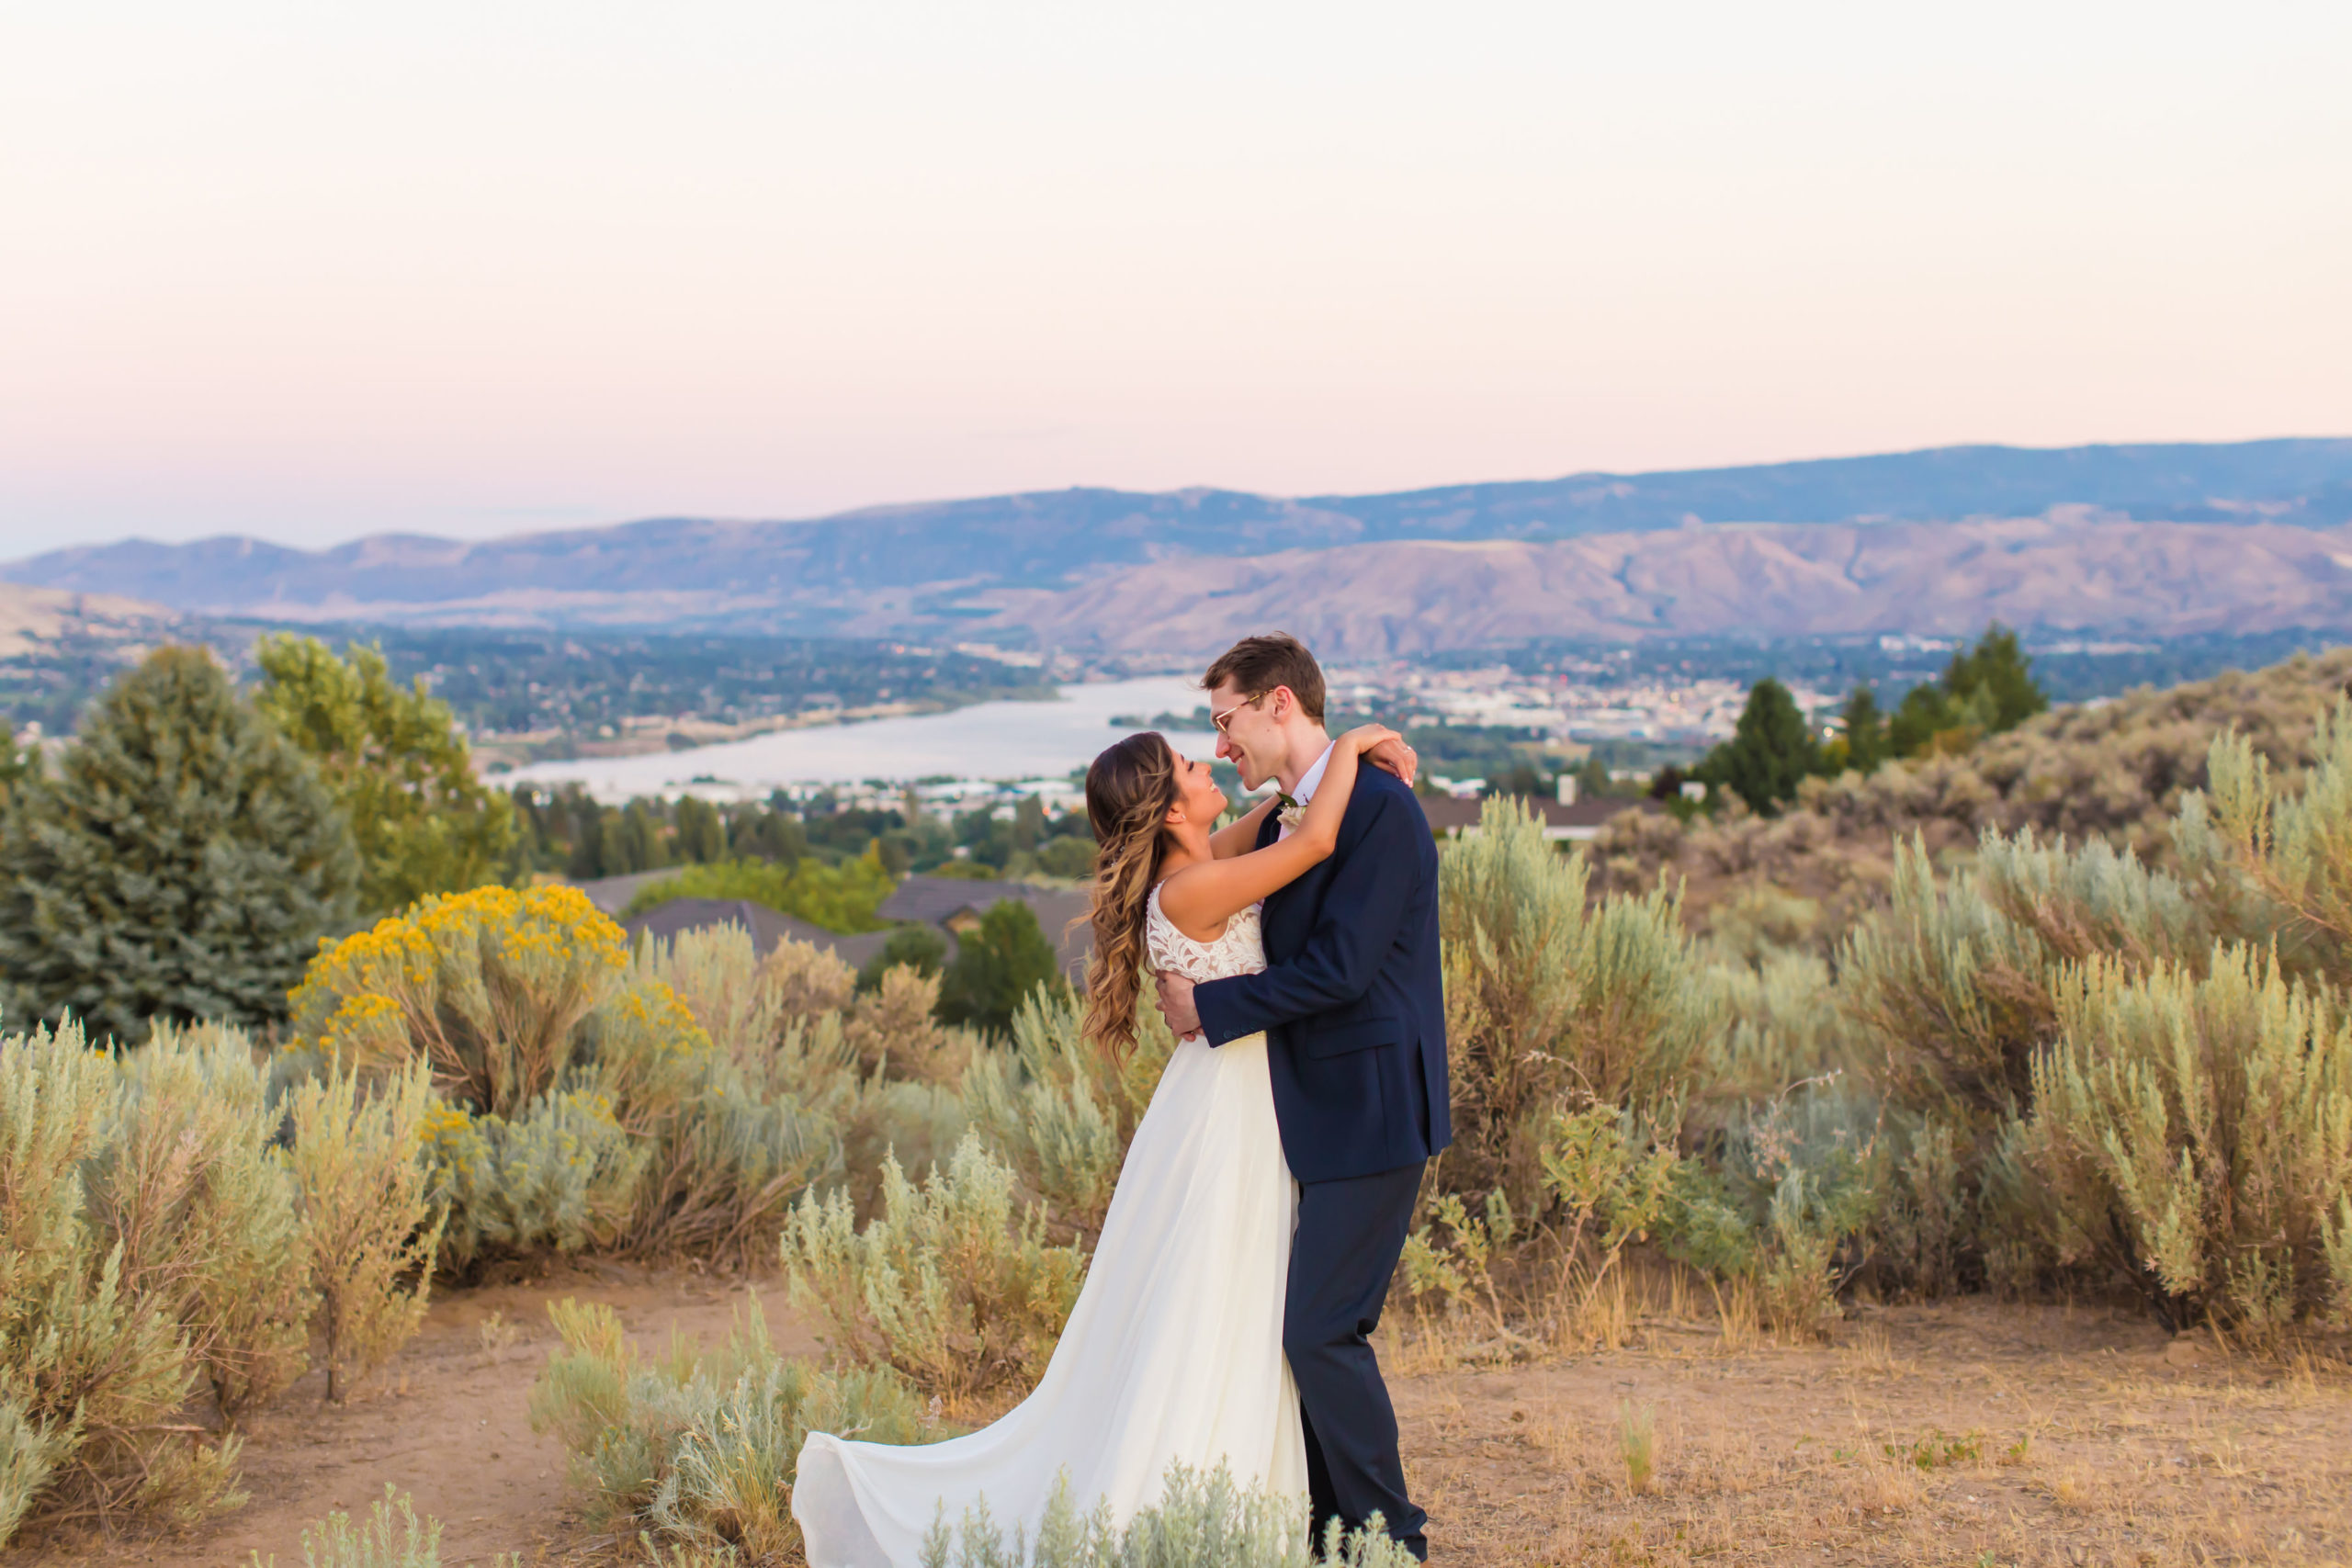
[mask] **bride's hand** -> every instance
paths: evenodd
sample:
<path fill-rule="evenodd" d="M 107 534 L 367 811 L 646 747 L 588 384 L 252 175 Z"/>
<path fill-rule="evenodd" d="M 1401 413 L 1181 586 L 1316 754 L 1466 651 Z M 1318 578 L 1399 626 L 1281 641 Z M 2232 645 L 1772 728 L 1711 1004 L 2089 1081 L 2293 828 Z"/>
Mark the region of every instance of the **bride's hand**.
<path fill-rule="evenodd" d="M 1409 786 L 1415 782 L 1418 767 L 1418 755 L 1397 732 L 1383 725 L 1368 724 L 1348 731 L 1343 739 L 1353 744 L 1363 761 L 1385 769 Z"/>

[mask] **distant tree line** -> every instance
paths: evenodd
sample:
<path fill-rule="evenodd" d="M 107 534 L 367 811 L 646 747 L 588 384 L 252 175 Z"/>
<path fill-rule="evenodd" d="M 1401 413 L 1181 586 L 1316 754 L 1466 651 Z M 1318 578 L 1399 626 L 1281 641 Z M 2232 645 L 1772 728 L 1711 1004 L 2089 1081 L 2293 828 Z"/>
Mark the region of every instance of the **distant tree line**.
<path fill-rule="evenodd" d="M 1755 682 L 1731 739 L 1716 747 L 1689 775 L 1739 799 L 1758 814 L 1774 814 L 1794 799 L 1804 779 L 1854 772 L 1868 775 L 1891 759 L 1963 753 L 1987 736 L 2011 730 L 2050 705 L 2016 634 L 1996 623 L 1978 641 L 1955 652 L 1939 681 L 1911 687 L 1891 714 L 1884 712 L 1869 684 L 1856 685 L 1841 708 L 1834 734 L 1823 739 L 1784 684 L 1770 677 Z"/>
<path fill-rule="evenodd" d="M 989 807 L 955 815 L 845 807 L 831 796 L 719 806 L 693 797 L 600 806 L 582 793 L 492 789 L 476 777 L 463 727 L 421 678 L 401 683 L 379 648 L 353 644 L 340 656 L 314 637 L 271 636 L 255 645 L 259 681 L 242 691 L 219 656 L 204 646 L 167 646 L 119 673 L 83 715 L 74 740 L 45 761 L 40 748 L 0 742 L 0 1011 L 16 1025 L 79 1016 L 96 1035 L 134 1043 L 155 1020 L 273 1026 L 318 947 L 433 894 L 554 874 L 583 879 L 678 866 L 837 930 L 871 929 L 879 899 L 910 869 L 987 877 L 1085 876 L 1094 850 L 1080 816 L 1049 821 L 1034 797 L 1002 817 Z M 994 1023 L 1008 975 L 1028 976 L 1044 936 L 996 931 L 972 949 L 978 967 L 945 985 L 960 1018 Z"/>
<path fill-rule="evenodd" d="M 1091 873 L 1095 845 L 1082 815 L 1071 812 L 1049 820 L 1035 796 L 1024 797 L 1004 817 L 992 806 L 954 814 L 923 811 L 910 792 L 898 808 L 844 807 L 831 792 L 797 803 L 779 790 L 762 801 L 716 804 L 688 795 L 673 802 L 641 796 L 622 806 L 601 805 L 575 785 L 550 791 L 517 784 L 511 795 L 521 832 L 521 856 L 526 867 L 582 881 L 676 867 L 748 861 L 796 866 L 805 860 L 836 867 L 872 852 L 893 878 L 914 873 L 1022 880 L 1035 878 L 1081 879 Z"/>

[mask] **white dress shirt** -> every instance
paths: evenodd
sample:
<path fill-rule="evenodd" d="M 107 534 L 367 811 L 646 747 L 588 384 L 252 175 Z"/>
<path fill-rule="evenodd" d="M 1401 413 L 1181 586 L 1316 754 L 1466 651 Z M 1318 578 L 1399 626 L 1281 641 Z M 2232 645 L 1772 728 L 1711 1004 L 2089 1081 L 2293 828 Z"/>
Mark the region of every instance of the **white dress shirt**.
<path fill-rule="evenodd" d="M 1310 801 L 1323 778 L 1336 743 L 1335 741 L 1328 745 L 1317 759 L 1302 777 L 1296 789 L 1291 793 L 1293 800 L 1303 807 Z M 1288 824 L 1282 824 L 1278 829 L 1278 840 L 1288 837 L 1292 829 Z"/>

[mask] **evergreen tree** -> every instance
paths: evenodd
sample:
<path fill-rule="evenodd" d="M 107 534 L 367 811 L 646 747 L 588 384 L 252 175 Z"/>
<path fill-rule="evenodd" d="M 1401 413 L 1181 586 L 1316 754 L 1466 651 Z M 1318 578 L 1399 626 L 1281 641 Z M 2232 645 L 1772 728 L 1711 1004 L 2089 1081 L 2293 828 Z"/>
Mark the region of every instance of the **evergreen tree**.
<path fill-rule="evenodd" d="M 1953 704 L 1939 684 L 1921 684 L 1907 691 L 1888 723 L 1889 748 L 1895 756 L 1909 757 L 1924 754 L 1934 746 L 1938 736 L 1956 732 L 1962 725 Z"/>
<path fill-rule="evenodd" d="M 542 803 L 537 790 L 527 784 L 515 784 L 508 794 L 517 829 L 516 858 L 521 868 L 533 871 L 554 869 L 557 846 L 550 832 L 560 818 L 552 803 Z"/>
<path fill-rule="evenodd" d="M 708 863 L 726 858 L 727 843 L 724 825 L 715 806 L 689 794 L 679 800 L 675 812 L 675 851 L 678 861 L 689 863 Z"/>
<path fill-rule="evenodd" d="M 1607 766 L 1598 755 L 1589 755 L 1577 772 L 1580 799 L 1591 799 L 1602 797 L 1607 794 L 1611 782 Z"/>
<path fill-rule="evenodd" d="M 1543 777 L 1535 767 L 1526 760 L 1519 760 L 1489 779 L 1488 795 L 1498 796 L 1524 797 L 1548 794 Z"/>
<path fill-rule="evenodd" d="M 618 815 L 616 833 L 608 823 L 605 844 L 610 873 L 623 874 L 662 868 L 669 863 L 662 823 L 653 804 L 641 797 L 631 800 Z"/>
<path fill-rule="evenodd" d="M 1886 720 L 1870 686 L 1858 684 L 1842 707 L 1841 717 L 1845 747 L 1844 766 L 1865 774 L 1874 772 L 1890 755 Z"/>
<path fill-rule="evenodd" d="M 945 938 L 934 928 L 926 924 L 907 924 L 894 930 L 881 949 L 867 960 L 859 972 L 856 984 L 859 991 L 877 990 L 884 975 L 892 967 L 909 966 L 926 976 L 939 975 L 946 960 Z"/>
<path fill-rule="evenodd" d="M 1973 647 L 1956 653 L 1943 679 L 1945 692 L 1963 705 L 1974 699 L 1989 716 L 1983 727 L 1987 733 L 2006 732 L 2049 707 L 2047 695 L 2030 675 L 2030 658 L 2023 653 L 2017 633 L 1995 621 Z"/>
<path fill-rule="evenodd" d="M 323 937 L 338 934 L 351 920 L 360 868 L 349 829 L 310 761 L 238 694 L 206 649 L 164 648 L 119 680 L 93 707 L 51 778 L 28 783 L 0 828 L 0 979 L 12 1024 L 78 1015 L 95 1035 L 137 1043 L 153 1019 L 266 1024 L 285 1015 L 287 997 Z"/>
<path fill-rule="evenodd" d="M 361 906 L 369 913 L 390 913 L 431 893 L 463 890 L 499 880 L 512 872 L 517 834 L 513 801 L 475 778 L 468 746 L 447 705 L 430 697 L 422 678 L 406 689 L 391 679 L 380 649 L 351 644 L 346 661 L 316 639 L 282 634 L 260 638 L 255 656 L 265 676 L 255 705 L 313 761 L 350 824 L 362 861 Z"/>
<path fill-rule="evenodd" d="M 571 850 L 566 864 L 566 874 L 575 882 L 599 879 L 617 873 L 607 866 L 605 840 L 607 817 L 616 815 L 604 810 L 583 794 L 573 794 L 569 800 L 571 828 L 569 836 Z"/>
<path fill-rule="evenodd" d="M 1819 752 L 1808 721 L 1785 686 L 1769 676 L 1756 682 L 1730 740 L 1713 749 L 1702 768 L 1710 783 L 1732 790 L 1758 813 L 1770 814 L 1795 796 L 1801 781 L 1816 771 Z"/>
<path fill-rule="evenodd" d="M 732 852 L 736 858 L 763 860 L 795 865 L 809 852 L 805 827 L 791 813 L 788 802 L 779 793 L 764 807 L 748 807 L 734 817 L 729 836 Z"/>
<path fill-rule="evenodd" d="M 1003 1032 L 1023 999 L 1038 986 L 1061 983 L 1056 952 L 1026 902 L 1005 897 L 982 913 L 978 929 L 960 935 L 957 954 L 943 983 L 938 1012 L 944 1021 Z"/>
<path fill-rule="evenodd" d="M 1012 848 L 1021 851 L 1034 852 L 1046 836 L 1046 830 L 1042 800 L 1035 795 L 1023 796 L 1016 806 L 1010 829 L 1010 840 Z"/>
<path fill-rule="evenodd" d="M 2024 654 L 2016 634 L 1996 622 L 1977 643 L 1955 653 L 1939 684 L 1917 686 L 1905 694 L 1889 726 L 1889 744 L 1894 756 L 1915 756 L 1936 749 L 1962 750 L 1983 736 L 2010 729 L 2048 707 L 2047 696 L 2030 675 L 2030 659 Z"/>
<path fill-rule="evenodd" d="M 1039 868 L 1047 874 L 1071 880 L 1081 880 L 1091 875 L 1099 848 L 1091 837 L 1057 835 L 1049 840 L 1038 855 Z"/>

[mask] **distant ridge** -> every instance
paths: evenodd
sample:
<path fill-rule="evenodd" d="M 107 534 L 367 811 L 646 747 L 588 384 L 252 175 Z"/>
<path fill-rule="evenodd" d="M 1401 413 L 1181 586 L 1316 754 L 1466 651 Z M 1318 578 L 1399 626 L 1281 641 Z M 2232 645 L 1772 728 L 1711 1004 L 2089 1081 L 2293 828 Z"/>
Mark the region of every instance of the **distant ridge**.
<path fill-rule="evenodd" d="M 594 625 L 882 635 L 966 628 L 1012 636 L 1031 626 L 1069 645 L 1126 641 L 1126 628 L 1089 626 L 1076 606 L 1152 562 L 1260 558 L 1408 544 L 1508 542 L 1554 547 L 1690 529 L 1697 537 L 1638 550 L 1670 578 L 1723 553 L 1713 525 L 1935 525 L 1905 532 L 1914 549 L 1962 545 L 1989 520 L 2037 519 L 2059 529 L 2038 536 L 2036 601 L 2067 615 L 2058 625 L 2160 626 L 2178 609 L 2137 600 L 2115 580 L 2113 552 L 2068 613 L 2067 564 L 2108 524 L 2186 525 L 2173 539 L 2222 539 L 2245 527 L 2279 538 L 2280 570 L 2305 570 L 2294 536 L 2331 535 L 2352 523 L 2352 438 L 2304 438 L 2219 445 L 2095 446 L 2059 449 L 1973 446 L 1769 465 L 1454 486 L 1377 495 L 1280 498 L 1209 488 L 1155 493 L 1082 489 L 879 507 L 807 521 L 748 522 L 669 518 L 477 542 L 383 534 L 322 551 L 303 551 L 233 536 L 174 546 L 137 540 L 61 550 L 0 565 L 0 579 L 52 589 L 127 595 L 209 615 L 479 624 Z M 2199 608 L 2199 616 L 2287 613 L 2290 606 L 2237 570 L 2229 575 L 2256 600 Z M 1665 629 L 1679 615 L 1634 601 L 1600 620 L 1632 636 Z M 1707 597 L 1713 615 L 1742 615 L 1737 583 Z M 1396 646 L 1443 643 L 1443 630 L 1400 627 Z M 2333 596 L 2301 596 L 2291 613 L 2336 615 Z M 1776 600 L 1770 619 L 1805 618 L 1803 596 Z M 1405 592 L 1390 613 L 1431 616 Z M 1503 619 L 1542 621 L 1541 604 Z"/>

